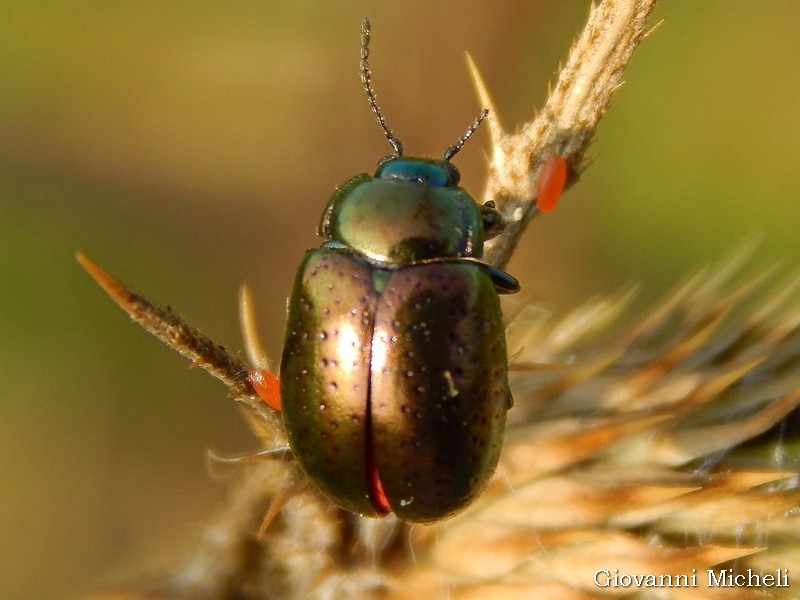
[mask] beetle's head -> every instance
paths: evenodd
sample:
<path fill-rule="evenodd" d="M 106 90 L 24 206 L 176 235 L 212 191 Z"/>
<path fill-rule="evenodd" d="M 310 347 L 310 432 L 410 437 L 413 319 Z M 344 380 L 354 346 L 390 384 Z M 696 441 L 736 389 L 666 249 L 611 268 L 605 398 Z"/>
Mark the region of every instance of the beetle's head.
<path fill-rule="evenodd" d="M 360 175 L 350 180 L 336 192 L 324 214 L 318 231 L 323 237 L 341 242 L 370 256 L 377 261 L 398 261 L 401 254 L 412 260 L 452 256 L 481 256 L 484 241 L 498 234 L 502 228 L 502 219 L 492 203 L 478 205 L 467 191 L 459 187 L 460 172 L 451 162 L 452 157 L 462 148 L 488 114 L 485 108 L 458 140 L 444 151 L 440 159 L 403 156 L 403 143 L 389 129 L 381 112 L 371 82 L 371 72 L 368 64 L 370 31 L 369 21 L 365 19 L 362 26 L 361 78 L 371 109 L 395 153 L 380 160 L 374 176 Z M 369 242 L 371 234 L 381 239 Z"/>
<path fill-rule="evenodd" d="M 398 156 L 386 156 L 379 163 L 374 178 L 407 183 L 414 183 L 434 187 L 456 187 L 460 179 L 460 173 L 456 167 L 447 160 L 440 160 Z"/>

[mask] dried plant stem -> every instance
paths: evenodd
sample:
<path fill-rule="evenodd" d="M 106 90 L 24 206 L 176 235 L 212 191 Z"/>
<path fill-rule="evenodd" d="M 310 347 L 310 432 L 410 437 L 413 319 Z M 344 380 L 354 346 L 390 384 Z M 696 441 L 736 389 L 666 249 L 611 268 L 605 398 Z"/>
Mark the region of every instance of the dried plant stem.
<path fill-rule="evenodd" d="M 76 253 L 76 259 L 108 295 L 136 322 L 171 348 L 192 361 L 193 365 L 199 366 L 227 385 L 231 396 L 244 402 L 258 417 L 273 433 L 272 437 L 276 443 L 282 443 L 285 439 L 282 433 L 280 418 L 276 412 L 268 409 L 258 400 L 249 380 L 249 371 L 246 365 L 222 346 L 215 343 L 201 332 L 188 324 L 169 310 L 154 304 L 140 295 L 130 290 L 81 253 Z"/>
<path fill-rule="evenodd" d="M 498 114 L 475 64 L 469 61 L 481 103 L 490 110 L 488 118 L 493 146 L 484 201 L 494 200 L 505 219 L 507 225 L 504 233 L 487 244 L 485 260 L 494 266 L 504 266 L 508 261 L 523 231 L 538 211 L 535 196 L 536 184 L 540 169 L 553 154 L 567 158 L 569 169 L 567 186 L 573 184 L 584 167 L 584 156 L 600 120 L 608 106 L 612 95 L 622 83 L 622 74 L 635 49 L 647 33 L 647 21 L 657 0 L 607 0 L 591 8 L 588 23 L 573 46 L 543 109 L 515 135 L 506 134 L 501 127 Z"/>
<path fill-rule="evenodd" d="M 169 310 L 160 308 L 141 296 L 130 290 L 81 253 L 76 253 L 76 259 L 79 263 L 106 292 L 133 320 L 173 349 L 207 371 L 227 385 L 235 395 L 248 395 L 254 393 L 248 380 L 248 370 L 242 362 L 196 329 L 188 325 Z"/>

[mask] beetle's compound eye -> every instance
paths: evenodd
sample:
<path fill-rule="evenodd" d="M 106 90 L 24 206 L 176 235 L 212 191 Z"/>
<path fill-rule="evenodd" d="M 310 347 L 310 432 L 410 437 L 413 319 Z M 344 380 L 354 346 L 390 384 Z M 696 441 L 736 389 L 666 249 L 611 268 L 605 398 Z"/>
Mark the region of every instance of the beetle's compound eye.
<path fill-rule="evenodd" d="M 455 187 L 461 177 L 456 167 L 446 161 L 437 161 L 422 159 L 395 157 L 394 158 L 384 159 L 380 162 L 375 175 L 376 178 L 400 182 L 417 184 L 434 187 Z"/>
<path fill-rule="evenodd" d="M 460 173 L 458 169 L 454 165 L 448 161 L 443 163 L 444 168 L 445 168 L 449 171 L 451 180 L 453 186 L 457 186 L 460 181 Z"/>

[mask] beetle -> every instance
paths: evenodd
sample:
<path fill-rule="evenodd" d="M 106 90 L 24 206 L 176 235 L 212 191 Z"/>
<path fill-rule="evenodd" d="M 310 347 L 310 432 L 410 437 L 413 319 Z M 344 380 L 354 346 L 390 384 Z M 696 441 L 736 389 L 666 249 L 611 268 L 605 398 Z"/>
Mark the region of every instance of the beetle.
<path fill-rule="evenodd" d="M 430 523 L 450 517 L 477 499 L 494 471 L 501 449 L 507 411 L 513 404 L 507 376 L 507 355 L 503 319 L 498 295 L 519 291 L 518 281 L 505 272 L 480 261 L 485 241 L 500 232 L 503 220 L 491 201 L 480 206 L 459 183 L 460 171 L 450 162 L 488 113 L 485 109 L 459 140 L 438 159 L 403 156 L 403 146 L 387 126 L 377 104 L 368 63 L 370 26 L 366 18 L 362 24 L 361 77 L 368 101 L 395 153 L 380 160 L 375 175 L 357 174 L 334 192 L 317 227 L 323 245 L 306 253 L 297 273 L 289 301 L 279 381 L 268 373 L 254 372 L 251 381 L 268 403 L 281 410 L 291 448 L 302 470 L 323 494 L 344 509 L 365 516 L 380 517 L 390 513 L 409 523 Z"/>

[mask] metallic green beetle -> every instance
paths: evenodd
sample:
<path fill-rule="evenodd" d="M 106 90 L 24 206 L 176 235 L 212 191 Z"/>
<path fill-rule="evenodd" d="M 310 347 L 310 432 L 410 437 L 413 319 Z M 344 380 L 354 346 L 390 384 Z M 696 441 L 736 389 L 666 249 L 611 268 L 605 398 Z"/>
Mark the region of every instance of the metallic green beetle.
<path fill-rule="evenodd" d="M 299 269 L 291 295 L 280 377 L 281 404 L 290 444 L 302 469 L 327 497 L 350 512 L 378 517 L 393 512 L 404 521 L 428 523 L 447 518 L 468 505 L 480 494 L 494 470 L 501 450 L 506 414 L 512 403 L 507 378 L 507 354 L 498 293 L 518 292 L 517 280 L 502 271 L 480 262 L 484 241 L 500 230 L 500 216 L 491 204 L 481 206 L 459 185 L 459 171 L 449 162 L 485 116 L 485 110 L 455 145 L 447 149 L 442 160 L 402 157 L 402 145 L 388 129 L 374 99 L 368 63 L 369 23 L 365 19 L 362 40 L 362 78 L 370 103 L 396 154 L 382 160 L 374 176 L 363 174 L 352 178 L 333 194 L 317 232 L 326 240 L 320 248 L 308 251 Z"/>

